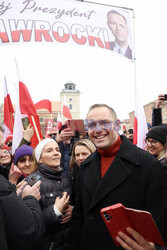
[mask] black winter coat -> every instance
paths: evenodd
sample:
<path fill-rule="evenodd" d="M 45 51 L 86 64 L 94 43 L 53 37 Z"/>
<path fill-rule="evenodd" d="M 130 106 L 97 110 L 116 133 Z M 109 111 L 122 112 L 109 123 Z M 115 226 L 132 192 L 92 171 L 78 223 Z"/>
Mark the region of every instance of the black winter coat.
<path fill-rule="evenodd" d="M 3 168 L 0 164 L 0 204 L 6 233 L 6 237 L 8 246 L 8 250 L 40 250 L 39 246 L 44 230 L 44 223 L 41 209 L 38 201 L 32 196 L 27 196 L 20 200 L 16 193 L 15 188 L 7 179 L 6 168 Z"/>
<path fill-rule="evenodd" d="M 165 175 L 160 162 L 147 152 L 135 146 L 125 137 L 121 135 L 123 141 L 116 157 L 108 169 L 103 178 L 101 178 L 100 159 L 100 155 L 97 151 L 91 154 L 81 165 L 79 169 L 79 182 L 76 203 L 73 210 L 73 214 L 71 224 L 71 233 L 70 237 L 72 250 L 106 250 L 121 249 L 116 247 L 100 215 L 100 210 L 105 207 L 118 203 L 121 203 L 127 207 L 144 210 L 151 212 L 164 239 L 167 242 L 167 176 Z"/>
<path fill-rule="evenodd" d="M 77 192 L 77 185 L 79 173 L 79 166 L 76 164 L 74 164 L 74 166 L 72 170 L 69 175 L 71 183 L 72 189 L 72 196 L 71 201 L 72 205 L 75 205 L 75 201 Z"/>
<path fill-rule="evenodd" d="M 63 192 L 66 192 L 71 195 L 71 186 L 69 177 L 67 177 L 66 173 L 65 175 L 62 169 L 58 171 L 55 170 L 43 164 L 39 164 L 39 169 L 34 173 L 41 176 L 41 198 L 40 202 L 43 213 L 43 214 L 45 221 L 46 228 L 45 241 L 47 246 L 51 246 L 50 245 L 52 242 L 54 246 L 53 249 L 63 250 L 65 249 L 69 249 L 67 248 L 68 236 L 68 223 L 64 224 L 60 224 L 61 220 L 61 216 L 59 217 L 55 214 L 54 209 L 54 204 L 55 200 L 58 196 L 61 197 Z"/>

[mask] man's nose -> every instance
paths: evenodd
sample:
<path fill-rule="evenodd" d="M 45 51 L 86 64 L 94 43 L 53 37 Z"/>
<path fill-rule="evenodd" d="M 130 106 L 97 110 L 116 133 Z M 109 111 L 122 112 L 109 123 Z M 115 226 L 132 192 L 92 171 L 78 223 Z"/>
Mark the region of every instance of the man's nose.
<path fill-rule="evenodd" d="M 100 123 L 98 123 L 100 122 L 96 123 L 95 127 L 95 131 L 98 132 L 102 131 L 103 129 Z"/>

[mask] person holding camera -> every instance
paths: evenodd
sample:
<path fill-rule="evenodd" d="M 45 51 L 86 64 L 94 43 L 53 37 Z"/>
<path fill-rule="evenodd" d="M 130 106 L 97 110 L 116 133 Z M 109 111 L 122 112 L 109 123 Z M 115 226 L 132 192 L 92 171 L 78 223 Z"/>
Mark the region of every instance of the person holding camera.
<path fill-rule="evenodd" d="M 152 116 L 152 126 L 154 126 L 162 124 L 162 111 L 161 107 L 165 104 L 164 103 L 167 99 L 167 95 L 165 94 L 166 95 L 162 94 L 159 94 L 154 109 L 153 107 Z"/>

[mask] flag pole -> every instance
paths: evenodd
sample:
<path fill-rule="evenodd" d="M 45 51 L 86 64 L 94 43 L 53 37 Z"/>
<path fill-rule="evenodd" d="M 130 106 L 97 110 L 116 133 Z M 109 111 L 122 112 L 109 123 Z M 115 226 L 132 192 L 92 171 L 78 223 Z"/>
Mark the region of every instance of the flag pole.
<path fill-rule="evenodd" d="M 34 127 L 37 137 L 37 138 L 40 143 L 41 139 L 42 138 L 40 138 L 38 130 L 36 124 L 34 117 L 31 115 L 31 117 Z"/>

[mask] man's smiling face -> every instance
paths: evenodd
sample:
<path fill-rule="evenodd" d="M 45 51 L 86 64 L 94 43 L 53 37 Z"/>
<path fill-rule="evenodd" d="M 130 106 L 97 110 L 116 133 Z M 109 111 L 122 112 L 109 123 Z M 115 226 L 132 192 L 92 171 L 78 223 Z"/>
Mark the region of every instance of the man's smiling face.
<path fill-rule="evenodd" d="M 90 111 L 87 116 L 88 126 L 88 132 L 90 140 L 94 143 L 96 147 L 102 150 L 104 150 L 108 148 L 115 142 L 118 137 L 118 133 L 116 132 L 114 127 L 115 121 L 113 116 L 109 109 L 105 107 L 96 107 Z"/>

